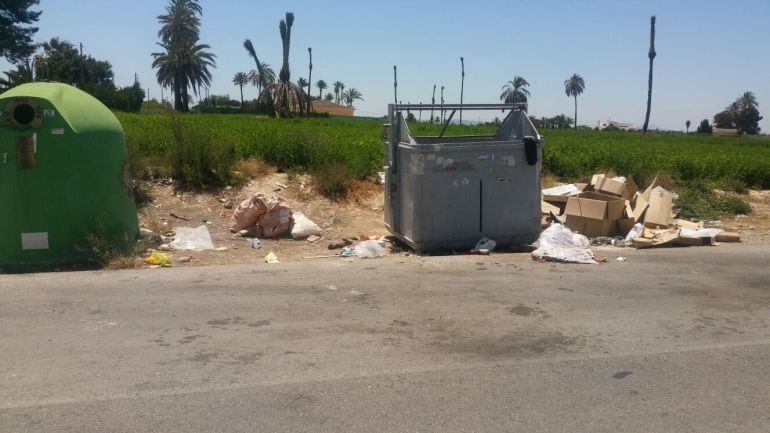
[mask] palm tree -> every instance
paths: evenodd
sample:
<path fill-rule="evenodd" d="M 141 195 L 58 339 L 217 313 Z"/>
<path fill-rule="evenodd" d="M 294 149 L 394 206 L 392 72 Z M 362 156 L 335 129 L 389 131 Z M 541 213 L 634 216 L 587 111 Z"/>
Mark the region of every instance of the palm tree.
<path fill-rule="evenodd" d="M 758 108 L 758 102 L 756 96 L 750 91 L 746 91 L 735 101 L 740 108 L 740 109 L 744 110 L 748 109 L 752 107 L 754 108 Z"/>
<path fill-rule="evenodd" d="M 156 76 L 159 84 L 164 87 L 170 87 L 174 90 L 175 110 L 186 112 L 189 111 L 189 96 L 188 89 L 192 87 L 193 93 L 197 96 L 201 88 L 210 86 L 212 75 L 208 68 L 215 67 L 214 55 L 206 50 L 211 47 L 207 45 L 187 42 L 173 45 L 159 44 L 165 51 L 152 53 L 154 58 L 152 66 L 156 70 Z"/>
<path fill-rule="evenodd" d="M 243 44 L 248 53 L 255 61 L 257 68 L 257 78 L 259 81 L 260 91 L 259 100 L 264 100 L 267 113 L 271 117 L 275 117 L 275 110 L 273 94 L 270 88 L 274 85 L 275 77 L 274 73 L 268 64 L 260 62 L 251 41 L 247 38 Z"/>
<path fill-rule="evenodd" d="M 348 107 L 352 106 L 353 102 L 356 100 L 364 100 L 362 95 L 356 88 L 351 88 L 344 92 L 343 92 L 342 96 L 343 100 Z"/>
<path fill-rule="evenodd" d="M 165 43 L 182 40 L 191 41 L 197 41 L 199 37 L 200 20 L 199 16 L 202 15 L 202 7 L 198 4 L 198 0 L 170 0 L 169 4 L 166 8 L 166 14 L 157 17 L 161 25 L 161 29 L 158 32 L 158 37 Z"/>
<path fill-rule="evenodd" d="M 211 75 L 209 68 L 215 68 L 214 55 L 206 50 L 210 49 L 209 45 L 198 43 L 199 39 L 200 16 L 203 11 L 197 0 L 171 0 L 166 8 L 166 14 L 157 17 L 161 25 L 158 35 L 161 40 L 158 44 L 164 51 L 152 53 L 154 59 L 152 65 L 156 72 L 156 76 L 159 84 L 164 87 L 171 87 L 174 93 L 175 109 L 184 112 L 189 111 L 189 87 L 196 96 L 201 87 L 210 85 Z"/>
<path fill-rule="evenodd" d="M 691 122 L 692 121 L 688 120 L 685 122 L 686 128 L 686 133 L 689 133 L 689 127 L 691 126 Z"/>
<path fill-rule="evenodd" d="M 648 127 L 651 108 L 651 100 L 653 77 L 653 62 L 656 55 L 654 46 L 655 32 L 655 23 L 656 17 L 652 15 L 651 20 L 650 45 L 648 54 L 649 60 L 648 92 L 647 105 L 645 119 L 643 126 L 643 134 L 646 134 Z"/>
<path fill-rule="evenodd" d="M 261 94 L 262 90 L 262 82 L 260 76 L 259 70 L 251 70 L 249 73 L 249 78 L 252 85 L 258 87 L 258 94 Z M 271 84 L 275 82 L 275 73 L 268 63 L 262 63 L 262 69 L 265 76 L 265 80 L 267 84 Z"/>
<path fill-rule="evenodd" d="M 16 65 L 16 69 L 3 72 L 6 77 L 6 79 L 0 78 L 0 86 L 4 87 L 8 89 L 22 84 L 29 83 L 34 81 L 33 69 L 28 61 L 25 63 L 20 63 Z"/>
<path fill-rule="evenodd" d="M 345 88 L 345 84 L 344 83 L 340 81 L 336 81 L 333 85 L 335 96 L 336 94 L 335 103 L 339 104 L 340 100 L 340 96 L 341 94 Z"/>
<path fill-rule="evenodd" d="M 327 102 L 331 102 L 334 100 L 334 96 L 331 92 L 327 92 L 325 96 L 324 94 L 324 100 L 329 101 Z"/>
<path fill-rule="evenodd" d="M 285 15 L 285 19 L 280 21 L 279 28 L 283 49 L 283 60 L 282 67 L 279 73 L 278 105 L 278 112 L 281 117 L 289 117 L 289 93 L 291 89 L 289 59 L 291 36 L 291 30 L 294 20 L 294 14 L 288 11 Z"/>
<path fill-rule="evenodd" d="M 569 78 L 564 82 L 565 88 L 565 92 L 568 97 L 573 96 L 575 103 L 575 115 L 574 119 L 575 123 L 575 128 L 577 128 L 577 96 L 583 93 L 585 86 L 584 79 L 579 75 L 575 73 Z"/>
<path fill-rule="evenodd" d="M 324 80 L 320 79 L 322 80 L 318 80 L 315 85 L 319 90 L 319 99 L 323 98 L 322 97 L 323 91 L 328 87 L 327 83 Z"/>
<path fill-rule="evenodd" d="M 308 82 L 304 77 L 300 77 L 297 82 L 297 85 L 303 88 L 307 86 Z"/>
<path fill-rule="evenodd" d="M 526 103 L 531 92 L 526 88 L 530 84 L 522 77 L 518 76 L 514 76 L 514 78 L 503 86 L 503 91 L 500 96 L 500 99 L 506 103 Z"/>
<path fill-rule="evenodd" d="M 233 80 L 233 84 L 239 86 L 240 90 L 241 105 L 241 109 L 245 108 L 244 107 L 243 90 L 243 86 L 249 83 L 249 75 L 243 72 L 239 72 L 234 75 Z"/>

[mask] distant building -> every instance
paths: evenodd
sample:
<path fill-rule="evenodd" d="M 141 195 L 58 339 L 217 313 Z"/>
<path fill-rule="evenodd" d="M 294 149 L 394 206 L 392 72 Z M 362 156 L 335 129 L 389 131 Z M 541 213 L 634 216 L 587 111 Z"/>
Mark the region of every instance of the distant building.
<path fill-rule="evenodd" d="M 618 127 L 618 129 L 627 130 L 633 129 L 633 124 L 614 121 L 608 120 L 606 121 L 598 120 L 596 126 L 597 129 L 602 130 L 610 126 Z"/>
<path fill-rule="evenodd" d="M 721 128 L 713 127 L 712 130 L 712 135 L 717 136 L 738 136 L 738 132 L 737 129 L 733 128 Z"/>
<path fill-rule="evenodd" d="M 331 102 L 324 100 L 313 100 L 312 105 L 313 111 L 319 113 L 327 113 L 331 115 L 340 116 L 344 116 L 353 117 L 354 115 L 355 108 L 351 106 L 349 107 L 341 105 Z"/>

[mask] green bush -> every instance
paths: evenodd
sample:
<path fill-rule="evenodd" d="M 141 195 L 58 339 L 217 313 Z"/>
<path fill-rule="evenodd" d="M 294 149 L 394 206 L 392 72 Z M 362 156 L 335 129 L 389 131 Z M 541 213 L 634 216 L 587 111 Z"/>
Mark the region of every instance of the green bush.
<path fill-rule="evenodd" d="M 747 187 L 770 188 L 770 138 L 747 138 L 715 137 L 706 135 L 657 132 L 599 131 L 546 129 L 541 132 L 546 140 L 543 167 L 546 172 L 565 180 L 584 179 L 592 174 L 611 170 L 621 175 L 630 176 L 639 184 L 646 184 L 657 174 L 668 174 L 676 181 L 710 182 L 717 187 L 730 187 L 738 181 Z M 383 119 L 361 118 L 306 118 L 278 119 L 258 118 L 252 115 L 187 114 L 175 116 L 185 131 L 197 131 L 207 135 L 213 145 L 233 146 L 235 158 L 255 157 L 275 165 L 282 170 L 296 169 L 311 172 L 328 163 L 344 163 L 354 178 L 362 179 L 382 170 L 385 150 L 380 137 Z M 143 173 L 142 167 L 162 167 L 173 138 L 168 115 L 145 115 L 118 113 L 126 133 L 135 173 Z M 496 130 L 493 125 L 450 125 L 447 135 L 489 134 Z M 435 135 L 441 130 L 441 125 L 414 123 L 409 126 L 414 135 Z"/>
<path fill-rule="evenodd" d="M 346 197 L 355 179 L 348 166 L 342 163 L 324 163 L 312 172 L 313 180 L 316 190 L 321 194 L 334 200 L 342 199 Z"/>
<path fill-rule="evenodd" d="M 739 197 L 734 196 L 717 194 L 707 184 L 694 182 L 682 184 L 677 188 L 679 199 L 675 202 L 680 208 L 682 212 L 682 216 L 686 218 L 695 218 L 707 220 L 718 219 L 725 215 L 749 214 L 752 210 L 750 205 Z"/>

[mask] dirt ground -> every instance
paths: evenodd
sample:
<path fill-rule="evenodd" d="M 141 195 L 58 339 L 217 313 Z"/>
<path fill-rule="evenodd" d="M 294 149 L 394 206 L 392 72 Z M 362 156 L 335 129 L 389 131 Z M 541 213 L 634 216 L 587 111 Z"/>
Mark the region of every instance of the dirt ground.
<path fill-rule="evenodd" d="M 284 173 L 274 173 L 259 177 L 238 188 L 229 188 L 217 193 L 194 193 L 178 191 L 169 183 L 159 182 L 151 184 L 149 192 L 152 201 L 139 210 L 140 226 L 159 232 L 172 233 L 175 227 L 207 225 L 215 247 L 221 251 L 170 251 L 173 266 L 180 266 L 261 263 L 269 252 L 275 253 L 281 261 L 309 260 L 310 257 L 334 255 L 340 251 L 328 249 L 329 242 L 342 239 L 366 236 L 388 235 L 383 223 L 383 205 L 384 195 L 380 186 L 370 185 L 358 189 L 354 199 L 343 202 L 332 201 L 313 192 L 310 179 L 307 175 L 290 177 Z M 233 209 L 225 208 L 228 203 L 234 207 L 254 193 L 262 193 L 269 196 L 276 195 L 283 197 L 294 211 L 300 211 L 321 227 L 323 232 L 322 239 L 312 244 L 304 240 L 294 240 L 287 236 L 279 239 L 262 239 L 262 249 L 257 250 L 250 247 L 248 239 L 235 236 L 229 230 Z M 744 244 L 770 244 L 770 190 L 751 190 L 743 197 L 751 204 L 753 211 L 750 215 L 722 219 L 722 226 L 725 230 L 740 232 Z M 183 262 L 178 259 L 192 256 L 191 262 Z M 336 260 L 333 258 L 317 258 L 317 260 Z M 409 252 L 400 252 L 403 256 Z"/>

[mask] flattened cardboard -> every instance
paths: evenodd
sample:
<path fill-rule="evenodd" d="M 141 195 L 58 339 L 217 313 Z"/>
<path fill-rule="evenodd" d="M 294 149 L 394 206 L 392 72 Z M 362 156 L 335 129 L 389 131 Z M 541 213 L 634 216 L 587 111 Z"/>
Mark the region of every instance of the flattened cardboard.
<path fill-rule="evenodd" d="M 642 236 L 640 236 L 634 239 L 634 247 L 639 248 L 646 248 L 663 246 L 675 243 L 680 238 L 680 229 L 676 228 L 668 229 L 651 229 L 645 228 Z"/>
<path fill-rule="evenodd" d="M 723 232 L 721 233 L 716 235 L 715 240 L 718 242 L 739 242 L 741 241 L 740 236 L 740 234 L 735 232 Z"/>
<path fill-rule="evenodd" d="M 711 246 L 716 245 L 715 239 L 711 237 L 690 237 L 680 236 L 676 241 L 676 245 L 697 246 Z"/>
<path fill-rule="evenodd" d="M 644 199 L 641 195 L 638 195 L 633 203 L 635 203 L 632 214 L 632 218 L 637 222 L 641 222 L 645 215 L 647 208 L 648 210 L 649 205 L 648 201 Z"/>
<path fill-rule="evenodd" d="M 701 221 L 697 222 L 693 222 L 686 220 L 678 219 L 674 219 L 673 224 L 681 228 L 686 228 L 694 230 L 698 230 L 702 228 L 703 228 L 703 222 Z"/>
<path fill-rule="evenodd" d="M 593 192 L 586 192 L 569 198 L 565 211 L 566 214 L 590 219 L 614 221 L 622 218 L 625 205 L 625 200 L 604 194 Z"/>
<path fill-rule="evenodd" d="M 612 235 L 614 233 L 617 226 L 616 221 L 612 220 L 600 220 L 594 219 L 571 215 L 568 214 L 566 218 L 566 226 L 573 231 L 590 238 L 597 237 L 604 237 Z"/>
<path fill-rule="evenodd" d="M 672 222 L 672 216 L 671 218 L 673 199 L 671 194 L 666 192 L 650 192 L 649 206 L 645 216 L 645 224 L 664 226 L 669 226 Z"/>

